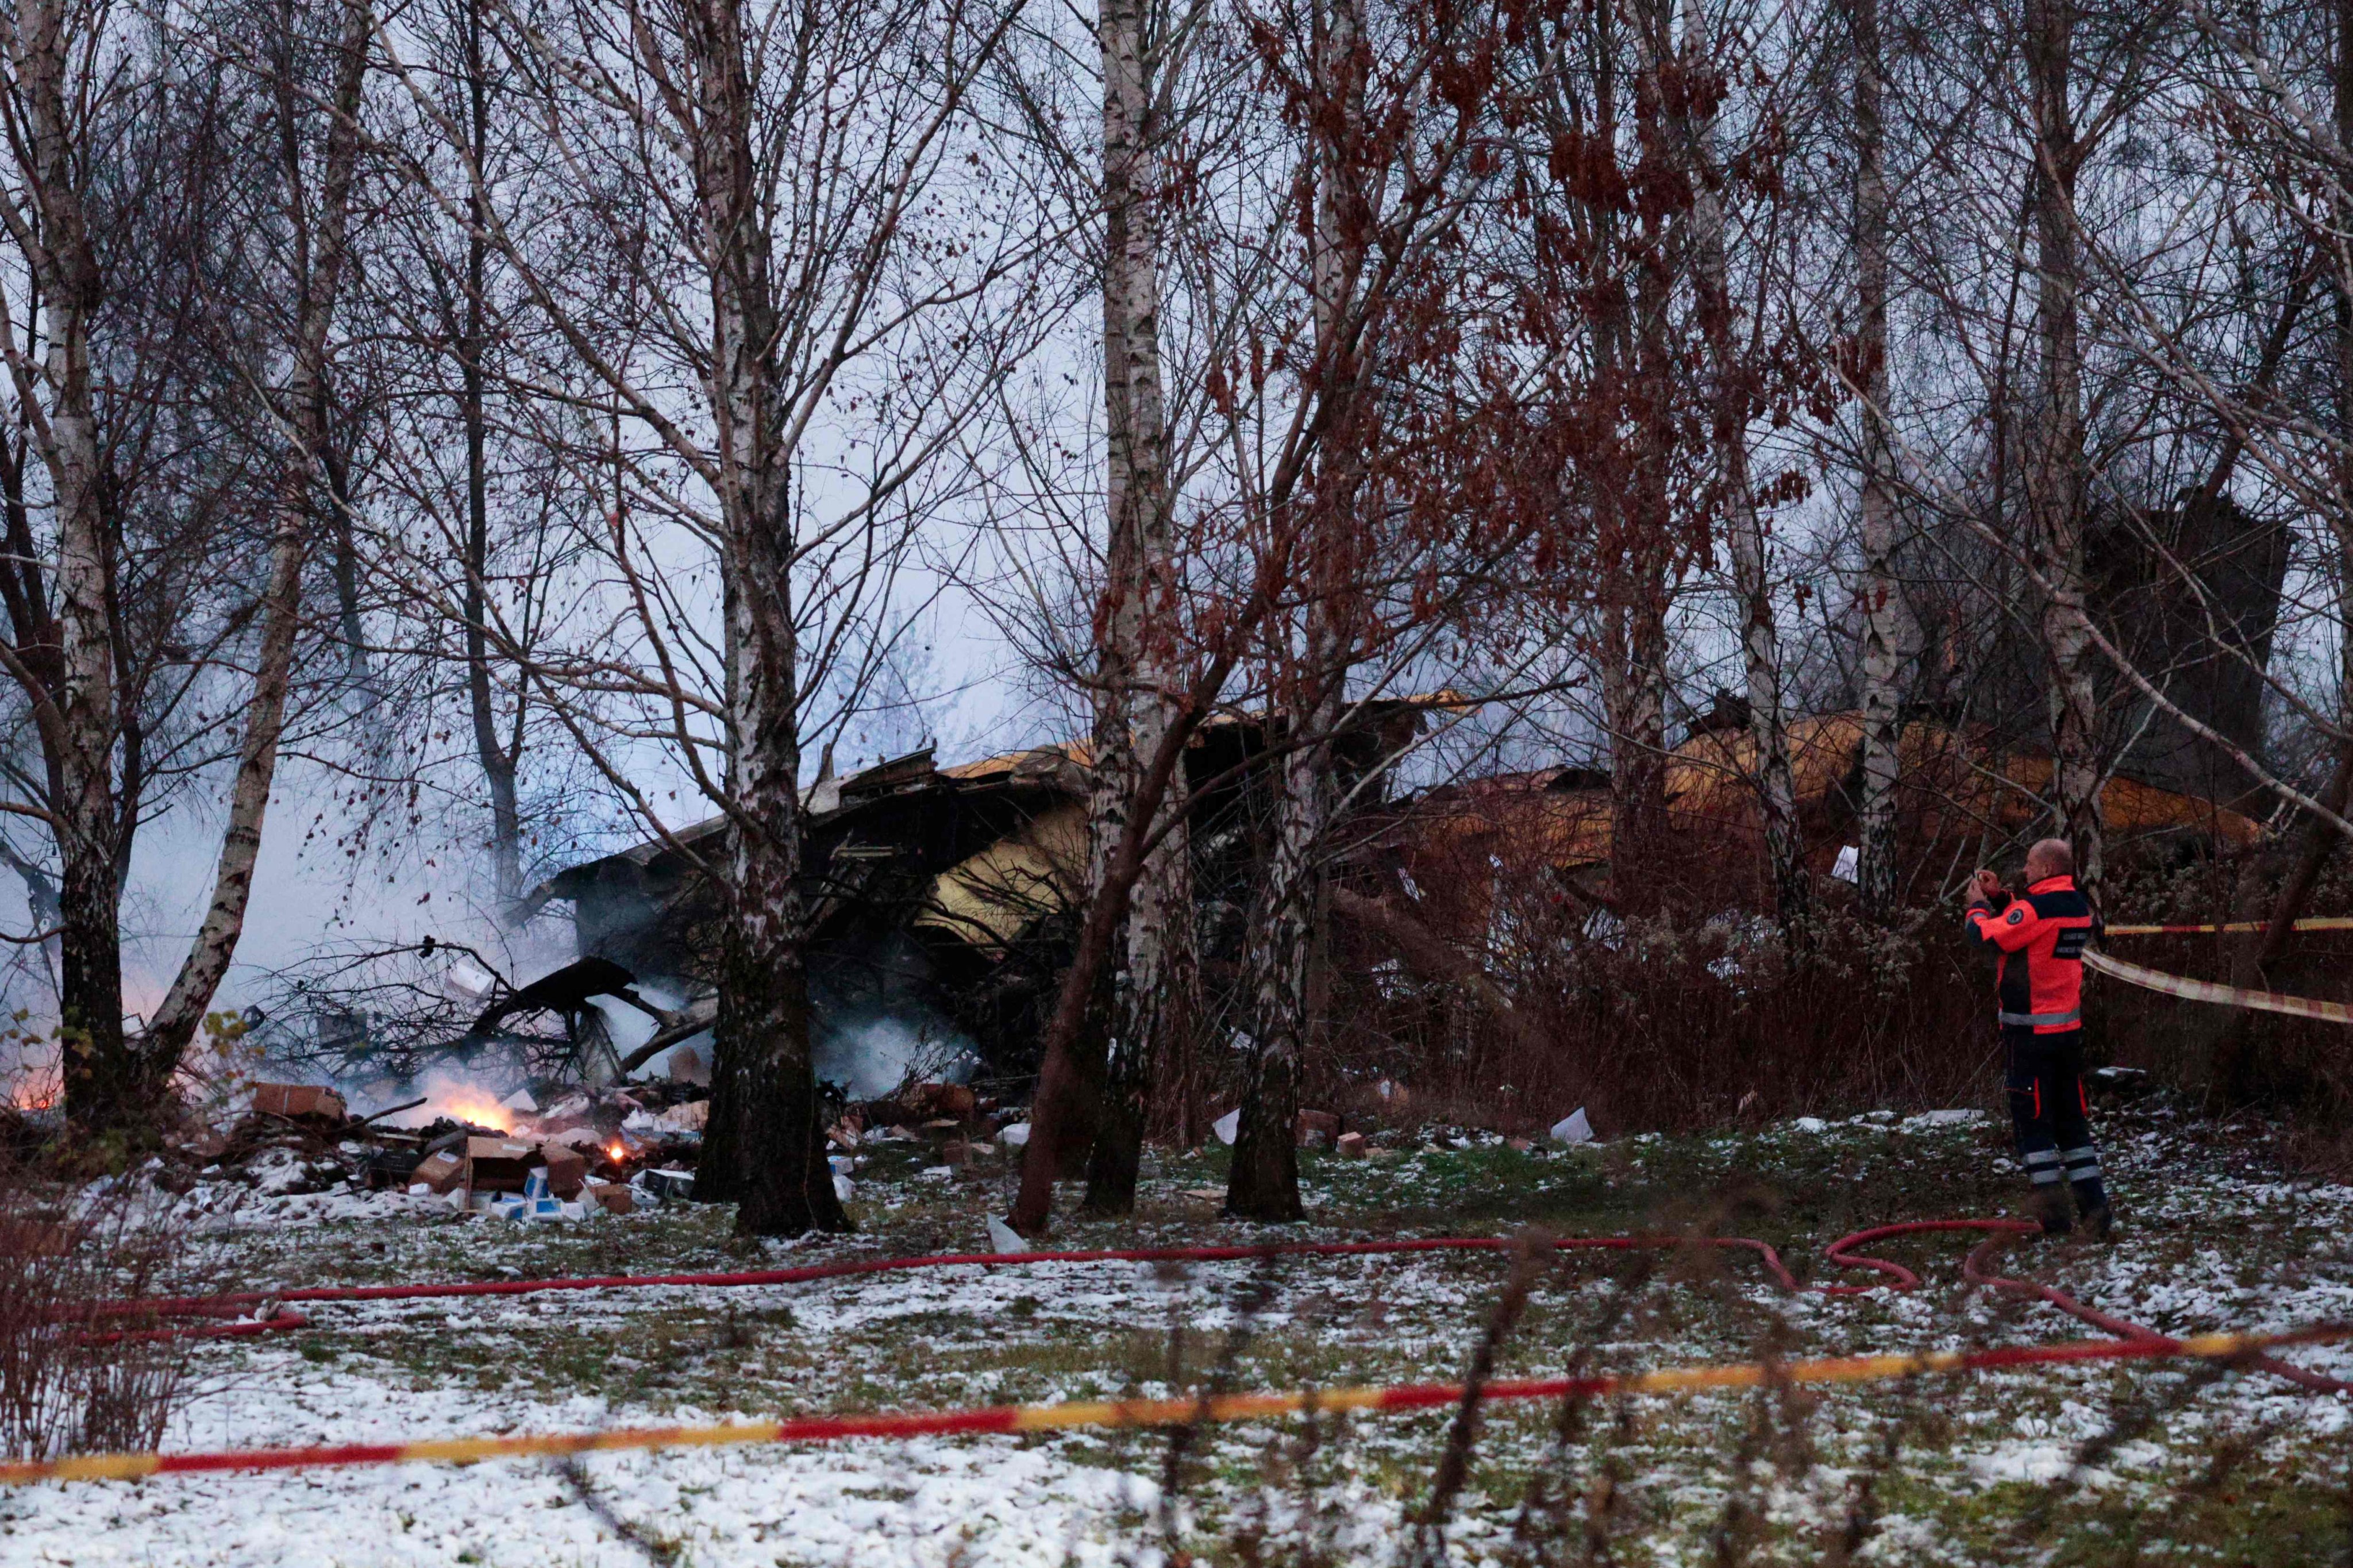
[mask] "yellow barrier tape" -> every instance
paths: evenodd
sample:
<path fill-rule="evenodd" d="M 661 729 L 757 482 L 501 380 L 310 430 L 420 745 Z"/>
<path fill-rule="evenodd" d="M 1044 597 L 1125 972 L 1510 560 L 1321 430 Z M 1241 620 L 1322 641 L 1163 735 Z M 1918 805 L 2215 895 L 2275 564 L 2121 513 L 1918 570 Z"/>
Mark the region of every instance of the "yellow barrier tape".
<path fill-rule="evenodd" d="M 2270 921 L 2238 921 L 2216 924 L 2132 924 L 2105 926 L 2103 932 L 2108 936 L 2169 934 L 2211 934 L 2221 932 L 2255 932 L 2268 930 Z M 2353 917 L 2316 917 L 2295 921 L 2293 925 L 2295 931 L 2353 931 Z"/>
<path fill-rule="evenodd" d="M 0 1464 L 0 1484 L 143 1479 L 167 1473 L 230 1472 L 417 1462 L 469 1463 L 501 1458 L 766 1442 L 1047 1431 L 1094 1426 L 1140 1427 L 1239 1421 L 1341 1411 L 1398 1412 L 1443 1408 L 1460 1402 L 1465 1392 L 1460 1384 L 1416 1384 L 1236 1394 L 1185 1399 L 1083 1402 L 961 1411 L 773 1419 L 715 1426 L 622 1428 L 605 1431 L 192 1454 L 122 1453 Z M 1672 1368 L 1620 1376 L 1498 1382 L 1484 1386 L 1481 1397 L 1491 1402 L 1585 1396 L 1679 1394 L 1789 1384 L 1859 1384 L 1915 1376 L 2105 1359 L 2245 1358 L 2284 1346 L 2353 1339 L 2353 1325 L 2328 1324 L 2274 1334 L 2211 1333 L 2177 1340 L 2084 1341 L 1978 1351 L 1889 1354 Z"/>

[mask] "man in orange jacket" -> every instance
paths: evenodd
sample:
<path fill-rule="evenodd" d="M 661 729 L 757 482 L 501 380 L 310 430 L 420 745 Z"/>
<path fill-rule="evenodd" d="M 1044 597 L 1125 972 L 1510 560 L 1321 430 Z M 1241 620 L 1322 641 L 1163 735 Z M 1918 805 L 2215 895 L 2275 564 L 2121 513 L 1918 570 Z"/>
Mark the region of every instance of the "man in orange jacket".
<path fill-rule="evenodd" d="M 2073 880 L 2073 854 L 2067 841 L 2052 838 L 2033 844 L 2026 858 L 2027 891 L 2013 899 L 1991 871 L 1978 870 L 1965 921 L 1971 941 L 1998 952 L 1998 1016 L 2004 1044 L 2007 1089 L 2021 1157 L 2034 1186 L 2034 1210 L 2046 1234 L 2067 1234 L 2073 1227 L 2066 1185 L 2085 1228 L 2105 1241 L 2111 1233 L 2112 1216 L 2089 1127 L 2088 1105 L 2082 1081 L 2083 1041 L 2081 1024 L 2082 953 L 2101 931 L 2101 921 Z"/>

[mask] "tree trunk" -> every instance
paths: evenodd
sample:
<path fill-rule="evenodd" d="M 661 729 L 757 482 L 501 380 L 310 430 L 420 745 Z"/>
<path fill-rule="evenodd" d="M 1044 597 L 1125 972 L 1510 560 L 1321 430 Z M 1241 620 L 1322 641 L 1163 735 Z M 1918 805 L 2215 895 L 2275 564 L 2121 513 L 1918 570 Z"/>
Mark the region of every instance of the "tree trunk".
<path fill-rule="evenodd" d="M 1336 620 L 1358 549 L 1354 455 L 1345 444 L 1324 453 L 1303 527 L 1306 557 L 1299 568 L 1306 605 L 1293 669 L 1277 672 L 1285 727 L 1269 862 L 1256 906 L 1257 922 L 1250 969 L 1254 1037 L 1229 1173 L 1227 1214 L 1271 1222 L 1300 1219 L 1295 1131 L 1303 1061 L 1311 1039 L 1321 1027 L 1326 995 L 1324 948 L 1329 910 L 1324 886 L 1323 855 L 1338 801 L 1331 741 L 1345 708 L 1350 640 Z M 1344 400 L 1358 378 L 1357 362 L 1344 331 L 1362 271 L 1370 220 L 1353 141 L 1365 118 L 1366 30 L 1362 0 L 1331 0 L 1315 41 L 1315 78 L 1323 100 L 1308 116 L 1314 202 L 1310 258 L 1318 379 Z"/>
<path fill-rule="evenodd" d="M 2336 305 L 2333 341 L 2335 413 L 2338 447 L 2334 474 L 2335 507 L 2328 518 L 2339 552 L 2337 608 L 2340 628 L 2353 628 L 2353 278 L 2338 258 L 2326 255 L 2317 263 L 2329 268 Z M 2315 816 L 2259 940 L 2235 944 L 2230 983 L 2242 987 L 2263 984 L 2265 973 L 2287 950 L 2317 879 L 2338 845 L 2339 833 L 2327 820 Z M 2257 1087 L 2250 1015 L 2233 1008 L 2224 1023 L 2215 1052 L 2215 1084 L 2227 1103 L 2243 1103 Z M 2353 0 L 2337 0 L 2335 7 L 2334 121 L 2339 147 L 2353 147 Z M 2336 764 L 2316 799 L 2328 813 L 2341 816 L 2353 794 L 2353 740 L 2338 741 Z M 2339 634 L 2338 724 L 2353 730 L 2353 637 Z M 2276 351 L 2283 349 L 2301 299 L 2293 295 L 2267 349 L 2259 384 L 2267 384 Z M 2353 220 L 2353 178 L 2341 174 L 2331 195 L 2336 225 Z M 2220 464 L 2208 493 L 2219 493 L 2226 475 Z M 2225 457 L 2236 457 L 2235 441 Z"/>
<path fill-rule="evenodd" d="M 1255 1039 L 1243 1091 L 1239 1129 L 1230 1164 L 1226 1212 L 1236 1217 L 1282 1223 L 1304 1216 L 1297 1184 L 1296 1131 L 1302 1064 L 1314 1021 L 1310 1013 L 1317 913 L 1323 902 L 1320 860 L 1334 804 L 1329 735 L 1340 706 L 1335 689 L 1298 710 L 1295 722 L 1309 739 L 1282 758 L 1272 844 L 1260 895 L 1249 974 Z M 1307 655 L 1311 671 L 1329 650 L 1327 639 L 1312 632 Z"/>
<path fill-rule="evenodd" d="M 1711 373 L 1711 439 L 1736 592 L 1742 606 L 1742 642 L 1754 771 L 1768 871 L 1774 887 L 1778 923 L 1786 936 L 1797 938 L 1810 921 L 1811 896 L 1788 754 L 1765 522 L 1756 504 L 1746 443 L 1753 400 L 1731 295 L 1725 210 L 1713 149 L 1715 125 L 1712 110 L 1694 113 L 1679 111 L 1674 146 L 1692 192 L 1691 223 L 1694 279 Z M 1719 75 L 1699 0 L 1685 0 L 1677 66 L 1683 90 L 1669 99 L 1686 105 L 1714 103 L 1716 94 L 1709 81 Z"/>
<path fill-rule="evenodd" d="M 87 224 L 69 72 L 85 42 L 59 0 L 26 0 L 7 36 L 25 120 L 27 195 L 39 231 L 16 237 L 32 263 L 46 326 L 47 438 L 39 442 L 57 521 L 56 686 L 37 707 L 58 782 L 51 810 L 60 858 L 60 1061 L 67 1113 L 76 1130 L 91 1136 L 128 1133 L 147 1117 L 123 1029 L 116 873 L 120 829 L 111 786 L 117 697 L 110 592 L 111 545 L 99 490 L 100 456 L 90 358 L 90 327 L 103 298 L 103 279 Z"/>
<path fill-rule="evenodd" d="M 1887 319 L 1889 198 L 1884 164 L 1883 83 L 1878 0 L 1849 0 L 1855 68 L 1855 133 L 1854 251 L 1858 289 L 1857 380 L 1862 402 L 1859 510 L 1863 563 L 1862 740 L 1858 891 L 1865 917 L 1883 921 L 1894 914 L 1898 893 L 1896 790 L 1901 771 L 1902 698 L 1900 680 L 1910 643 L 1908 614 L 1895 575 L 1894 484 L 1888 426 Z"/>
<path fill-rule="evenodd" d="M 1060 1131 L 1076 1112 L 1076 1100 L 1083 1091 L 1075 1047 L 1099 974 L 1113 957 L 1117 935 L 1127 919 L 1132 895 L 1145 870 L 1148 833 L 1132 818 L 1105 866 L 1101 887 L 1085 909 L 1071 965 L 1064 974 L 1046 1034 L 1031 1113 L 1032 1131 L 1022 1165 L 1019 1189 L 1008 1222 L 1023 1236 L 1043 1236 L 1050 1226 L 1053 1184 L 1059 1167 Z M 1134 801 L 1136 810 L 1156 816 L 1199 716 L 1230 672 L 1234 658 L 1229 650 L 1215 658 L 1178 709 L 1176 721 L 1155 752 L 1142 758 Z"/>
<path fill-rule="evenodd" d="M 1609 883 L 1614 906 L 1625 913 L 1646 914 L 1657 910 L 1662 889 L 1656 874 L 1666 835 L 1664 625 L 1653 599 L 1651 574 L 1636 574 L 1623 590 L 1631 603 L 1606 606 L 1602 697 L 1610 748 L 1611 849 Z"/>
<path fill-rule="evenodd" d="M 713 1088 L 723 1077 L 732 1102 L 716 1154 L 729 1163 L 715 1173 L 738 1204 L 737 1233 L 765 1236 L 849 1229 L 832 1184 L 811 1060 L 805 913 L 797 884 L 802 851 L 798 786 L 797 637 L 793 608 L 794 522 L 779 368 L 774 360 L 779 324 L 754 140 L 755 104 L 736 0 L 711 0 L 691 12 L 685 42 L 695 58 L 700 134 L 693 144 L 704 246 L 710 258 L 713 338 L 712 397 L 726 574 L 732 581 L 731 708 L 733 826 L 723 925 Z"/>
<path fill-rule="evenodd" d="M 146 1079 L 158 1089 L 170 1080 L 233 958 L 249 900 L 290 682 L 306 549 L 327 442 L 326 358 L 348 247 L 350 198 L 360 144 L 358 121 L 372 22 L 365 4 L 349 0 L 338 49 L 317 212 L 301 211 L 305 183 L 294 126 L 308 108 L 290 79 L 276 84 L 288 155 L 282 174 L 290 213 L 295 215 L 300 263 L 294 342 L 282 405 L 296 438 L 280 458 L 269 578 L 263 600 L 261 640 L 212 901 L 194 944 L 142 1042 Z"/>
<path fill-rule="evenodd" d="M 1103 83 L 1105 363 L 1112 579 L 1104 618 L 1109 636 L 1103 672 L 1120 676 L 1113 697 L 1119 754 L 1117 822 L 1103 817 L 1090 841 L 1100 846 L 1092 890 L 1132 804 L 1137 754 L 1153 755 L 1170 729 L 1176 603 L 1172 503 L 1160 356 L 1157 212 L 1152 189 L 1156 68 L 1149 55 L 1143 0 L 1106 0 L 1099 25 Z M 1190 1026 L 1193 971 L 1189 860 L 1180 768 L 1155 825 L 1169 830 L 1145 868 L 1124 933 L 1124 951 L 1113 979 L 1101 1110 L 1092 1144 L 1084 1206 L 1091 1214 L 1123 1215 L 1132 1211 L 1154 1074 L 1173 1036 Z"/>
<path fill-rule="evenodd" d="M 466 447 L 466 519 L 463 605 L 467 690 L 472 734 L 491 810 L 491 860 L 496 907 L 502 920 L 523 896 L 516 757 L 501 742 L 495 706 L 488 637 L 487 575 L 490 564 L 487 456 L 486 360 L 488 346 L 485 298 L 488 239 L 480 188 L 470 186 L 465 289 L 458 356 L 460 374 L 459 412 Z M 480 0 L 466 0 L 462 15 L 470 150 L 479 169 L 489 157 L 489 89 L 482 50 Z"/>
<path fill-rule="evenodd" d="M 2025 475 L 2027 503 L 2039 567 L 2046 590 L 2042 617 L 2052 722 L 2055 801 L 2061 833 L 2073 845 L 2077 882 L 2096 905 L 2104 868 L 2098 708 L 2094 679 L 2094 651 L 2089 630 L 2084 531 L 2086 501 L 2078 298 L 2081 279 L 2072 202 L 2083 153 L 2070 106 L 2074 0 L 2026 0 L 2023 39 L 2035 139 L 2032 208 L 2036 235 L 2036 321 L 2042 363 L 2041 414 Z"/>

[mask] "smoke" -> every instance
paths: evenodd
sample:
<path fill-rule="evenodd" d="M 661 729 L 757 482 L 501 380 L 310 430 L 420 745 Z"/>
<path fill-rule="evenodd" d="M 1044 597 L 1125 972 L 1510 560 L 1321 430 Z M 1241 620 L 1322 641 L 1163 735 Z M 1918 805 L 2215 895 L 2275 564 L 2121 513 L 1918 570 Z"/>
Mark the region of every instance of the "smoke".
<path fill-rule="evenodd" d="M 812 1047 L 817 1078 L 843 1087 L 852 1100 L 881 1099 L 908 1081 L 963 1082 L 969 1079 L 978 1063 L 978 1052 L 970 1038 L 923 1009 L 907 1008 L 899 1011 L 822 1021 Z"/>

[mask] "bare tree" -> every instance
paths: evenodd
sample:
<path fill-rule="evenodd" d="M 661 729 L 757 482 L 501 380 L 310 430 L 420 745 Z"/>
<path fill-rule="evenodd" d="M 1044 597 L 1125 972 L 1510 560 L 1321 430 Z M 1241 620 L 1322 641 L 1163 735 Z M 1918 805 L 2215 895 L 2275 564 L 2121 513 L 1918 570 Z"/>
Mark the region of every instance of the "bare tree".
<path fill-rule="evenodd" d="M 1790 765 L 1782 690 L 1783 666 L 1769 568 L 1766 523 L 1751 478 L 1749 443 L 1760 378 L 1756 353 L 1741 342 L 1728 241 L 1728 182 L 1717 144 L 1717 109 L 1741 70 L 1737 39 L 1714 37 L 1703 0 L 1683 0 L 1678 23 L 1664 0 L 1651 0 L 1637 33 L 1649 71 L 1669 78 L 1660 96 L 1670 129 L 1668 153 L 1688 188 L 1688 268 L 1711 380 L 1709 443 L 1741 620 L 1740 642 L 1764 845 L 1781 927 L 1794 935 L 1803 928 L 1812 905 Z"/>
<path fill-rule="evenodd" d="M 2073 53 L 2076 20 L 2075 0 L 2024 0 L 2021 34 L 2034 160 L 2030 186 L 2035 244 L 2035 321 L 2039 349 L 2040 395 L 2023 475 L 2025 501 L 2044 596 L 2041 630 L 2050 670 L 2055 803 L 2063 833 L 2074 844 L 2078 881 L 2096 901 L 2104 864 L 2098 708 L 2094 679 L 2095 654 L 2091 643 L 2084 534 L 2087 499 L 2078 297 L 2081 285 L 2076 228 L 2077 180 L 2090 147 L 2075 121 Z"/>
<path fill-rule="evenodd" d="M 0 24 L 8 72 L 0 97 L 13 159 L 0 216 L 27 279 L 22 321 L 6 324 L 8 365 L 27 445 L 10 475 L 11 521 L 21 553 L 8 606 L 16 642 L 5 663 L 26 694 L 45 759 L 41 805 L 59 853 L 60 1022 L 69 1114 L 84 1133 L 135 1137 L 153 1123 L 162 1095 L 227 971 L 242 930 L 293 676 L 304 561 L 318 521 L 314 492 L 323 447 L 320 387 L 340 289 L 360 140 L 356 121 L 369 21 L 363 6 L 270 10 L 227 57 L 237 83 L 259 101 L 269 159 L 240 165 L 233 139 L 222 163 L 191 158 L 188 171 L 254 174 L 265 226 L 236 239 L 216 271 L 183 252 L 183 286 L 216 287 L 223 277 L 279 291 L 276 311 L 258 311 L 259 298 L 204 298 L 206 323 L 191 335 L 220 357 L 209 369 L 266 428 L 269 534 L 264 576 L 249 601 L 192 662 L 215 688 L 240 636 L 256 627 L 215 883 L 200 928 L 162 1004 L 136 1035 L 124 1028 L 119 900 L 146 784 L 148 702 L 124 582 L 136 573 L 137 500 L 125 493 L 117 442 L 136 403 L 119 393 L 189 350 L 184 340 L 109 337 L 111 289 L 129 275 L 127 237 L 101 206 L 126 126 L 170 110 L 169 95 L 138 90 L 171 79 L 153 66 L 165 37 L 114 32 L 105 8 L 69 4 L 25 8 Z M 55 548 L 42 552 L 27 518 L 36 498 L 25 466 L 42 474 Z M 220 105 L 198 104 L 184 153 L 209 144 Z M 191 607 L 183 585 L 157 601 L 167 623 Z M 176 237 L 201 249 L 217 231 L 200 229 Z M 243 319 L 259 329 L 242 342 L 228 326 Z M 309 32 L 322 15 L 332 27 L 323 43 Z"/>
<path fill-rule="evenodd" d="M 402 63 L 412 101 L 466 177 L 444 205 L 473 212 L 561 360 L 537 376 L 609 416 L 613 447 L 596 459 L 626 491 L 605 520 L 604 556 L 625 633 L 618 642 L 530 652 L 529 676 L 617 794 L 649 828 L 681 848 L 723 894 L 713 1105 L 697 1195 L 734 1199 L 746 1235 L 841 1229 L 810 1065 L 799 773 L 805 703 L 892 579 L 893 526 L 932 504 L 920 487 L 933 459 L 990 387 L 1005 341 L 990 313 L 1030 239 L 1000 210 L 997 240 L 976 247 L 959 239 L 953 181 L 968 95 L 1015 11 L 911 0 L 847 18 L 814 4 L 680 0 L 637 16 L 575 5 L 547 23 L 499 12 L 499 43 L 561 177 L 535 189 L 495 188 L 472 152 L 471 132 Z M 726 821 L 723 853 L 681 845 L 633 772 L 629 747 L 650 743 Z M 665 554 L 705 551 L 717 574 L 716 603 L 691 605 Z M 492 632 L 502 658 L 525 651 Z"/>
<path fill-rule="evenodd" d="M 1852 249 L 1856 296 L 1855 380 L 1861 401 L 1862 447 L 1857 496 L 1863 564 L 1862 687 L 1863 754 L 1860 800 L 1859 892 L 1866 914 L 1883 920 L 1894 910 L 1898 896 L 1896 791 L 1901 766 L 1902 691 L 1899 684 L 1908 647 L 1906 605 L 1894 572 L 1896 536 L 1889 428 L 1888 317 L 1890 208 L 1886 160 L 1885 86 L 1879 0 L 1847 0 L 1853 89 Z"/>
<path fill-rule="evenodd" d="M 1142 0 L 1106 0 L 1096 24 L 1103 66 L 1103 265 L 1106 515 L 1105 583 L 1097 618 L 1100 647 L 1091 824 L 1091 886 L 1099 887 L 1135 793 L 1135 757 L 1155 753 L 1171 728 L 1180 684 L 1176 502 L 1160 337 L 1162 189 L 1176 174 L 1167 165 L 1173 74 L 1178 73 L 1194 19 Z M 1172 777 L 1155 827 L 1163 836 L 1137 890 L 1114 983 L 1102 1113 L 1088 1166 L 1087 1210 L 1113 1215 L 1131 1212 L 1155 1068 L 1181 1052 L 1194 1020 L 1197 974 L 1189 842 L 1181 772 Z"/>

